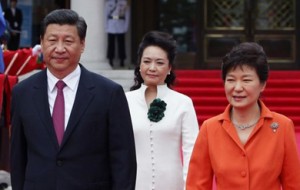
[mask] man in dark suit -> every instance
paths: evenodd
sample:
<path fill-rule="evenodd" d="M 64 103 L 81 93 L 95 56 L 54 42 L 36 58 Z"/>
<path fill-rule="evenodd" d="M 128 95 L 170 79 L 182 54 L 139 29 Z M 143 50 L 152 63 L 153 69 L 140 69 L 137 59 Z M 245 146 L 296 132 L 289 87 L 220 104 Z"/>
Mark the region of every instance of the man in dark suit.
<path fill-rule="evenodd" d="M 136 162 L 133 131 L 127 101 L 122 87 L 106 78 L 86 70 L 79 62 L 81 54 L 84 50 L 86 30 L 87 26 L 83 18 L 73 11 L 68 9 L 59 9 L 53 11 L 46 16 L 42 24 L 41 37 L 41 44 L 44 60 L 48 68 L 26 79 L 15 86 L 12 97 L 12 126 L 11 149 L 11 172 L 12 186 L 14 190 L 134 190 L 136 175 Z M 64 98 L 64 111 L 59 114 L 54 114 L 58 109 L 56 100 Z M 59 115 L 64 115 L 62 140 L 58 128 Z M 56 82 L 65 84 L 62 91 Z M 63 96 L 58 99 L 59 94 Z"/>
<path fill-rule="evenodd" d="M 10 29 L 10 37 L 8 42 L 7 47 L 9 50 L 17 50 L 19 47 L 21 31 L 22 22 L 23 20 L 22 10 L 16 7 L 17 3 L 17 0 L 11 0 L 10 3 L 10 8 L 7 8 L 5 11 L 5 19 L 8 21 Z"/>

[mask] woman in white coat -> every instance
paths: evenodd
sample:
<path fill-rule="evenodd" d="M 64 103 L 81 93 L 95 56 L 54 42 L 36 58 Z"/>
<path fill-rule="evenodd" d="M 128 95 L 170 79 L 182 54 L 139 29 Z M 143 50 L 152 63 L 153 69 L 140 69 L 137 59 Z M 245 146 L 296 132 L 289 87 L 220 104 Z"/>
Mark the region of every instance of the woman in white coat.
<path fill-rule="evenodd" d="M 174 61 L 176 53 L 176 42 L 171 35 L 163 32 L 151 31 L 145 35 L 138 49 L 138 63 L 134 72 L 135 77 L 134 79 L 135 83 L 126 94 L 131 114 L 135 140 L 137 160 L 137 169 L 136 190 L 183 190 L 185 186 L 185 181 L 189 162 L 191 154 L 198 132 L 199 128 L 195 111 L 192 100 L 188 97 L 171 89 L 175 81 L 174 65 Z"/>

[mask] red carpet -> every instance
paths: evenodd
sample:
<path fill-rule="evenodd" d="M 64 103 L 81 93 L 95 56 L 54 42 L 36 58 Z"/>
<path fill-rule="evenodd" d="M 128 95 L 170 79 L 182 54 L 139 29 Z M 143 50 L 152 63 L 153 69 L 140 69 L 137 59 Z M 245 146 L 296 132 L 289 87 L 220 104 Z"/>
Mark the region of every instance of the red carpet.
<path fill-rule="evenodd" d="M 198 117 L 199 125 L 201 125 L 204 120 L 220 113 L 224 110 L 226 105 L 228 104 L 224 94 L 223 83 L 221 79 L 221 72 L 218 70 L 179 70 L 176 72 L 177 78 L 177 83 L 174 89 L 192 98 Z M 262 95 L 262 99 L 267 106 L 272 110 L 285 115 L 292 119 L 294 123 L 299 149 L 300 151 L 300 71 L 271 71 L 269 79 L 267 83 L 267 87 Z"/>

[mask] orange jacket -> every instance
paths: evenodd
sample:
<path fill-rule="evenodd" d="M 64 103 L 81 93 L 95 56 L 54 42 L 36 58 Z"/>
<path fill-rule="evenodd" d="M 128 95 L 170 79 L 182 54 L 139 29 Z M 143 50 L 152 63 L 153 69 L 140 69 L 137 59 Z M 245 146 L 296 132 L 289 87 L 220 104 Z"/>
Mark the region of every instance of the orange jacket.
<path fill-rule="evenodd" d="M 229 105 L 222 114 L 206 120 L 201 127 L 194 148 L 190 162 L 187 180 L 187 186 L 186 190 L 211 190 L 214 176 L 216 179 L 217 190 L 280 190 L 282 186 L 284 190 L 300 190 L 300 164 L 295 135 L 293 122 L 288 118 L 280 114 L 271 111 L 260 101 L 262 113 L 259 122 L 250 135 L 245 145 L 241 143 L 234 127 L 230 120 L 230 112 L 231 106 Z M 278 123 L 278 128 L 274 129 L 270 126 L 274 126 Z"/>

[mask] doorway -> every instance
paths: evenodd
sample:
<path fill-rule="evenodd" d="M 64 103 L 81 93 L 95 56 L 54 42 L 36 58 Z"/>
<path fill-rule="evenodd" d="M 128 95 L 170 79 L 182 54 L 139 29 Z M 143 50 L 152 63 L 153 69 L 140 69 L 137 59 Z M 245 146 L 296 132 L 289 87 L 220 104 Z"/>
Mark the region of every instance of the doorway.
<path fill-rule="evenodd" d="M 296 0 L 225 0 L 205 0 L 203 5 L 204 11 L 204 26 L 203 24 L 204 35 L 202 44 L 204 48 L 203 57 L 203 68 L 219 68 L 221 58 L 235 45 L 241 42 L 248 41 L 253 41 L 258 43 L 263 46 L 268 58 L 271 69 L 299 69 L 299 58 L 295 55 L 299 46 L 297 42 L 297 34 L 299 30 L 296 25 L 296 8 L 300 7 L 296 5 Z"/>

